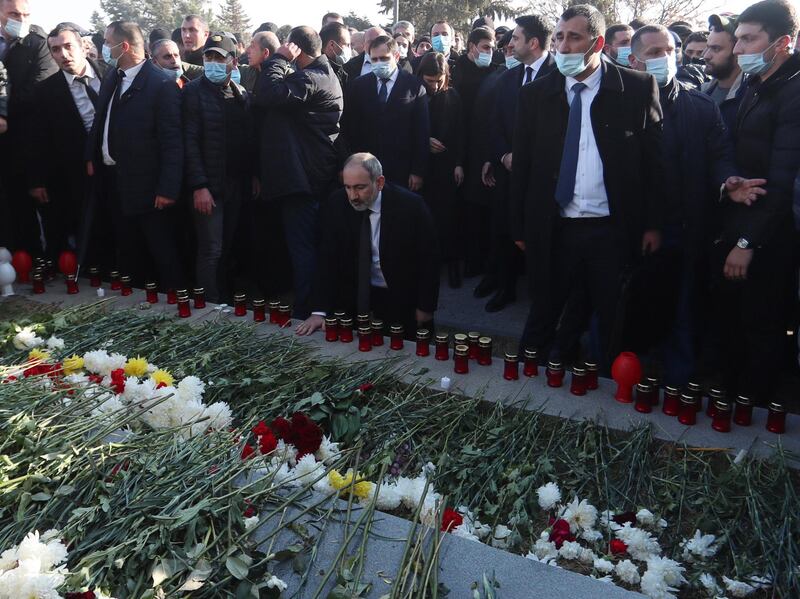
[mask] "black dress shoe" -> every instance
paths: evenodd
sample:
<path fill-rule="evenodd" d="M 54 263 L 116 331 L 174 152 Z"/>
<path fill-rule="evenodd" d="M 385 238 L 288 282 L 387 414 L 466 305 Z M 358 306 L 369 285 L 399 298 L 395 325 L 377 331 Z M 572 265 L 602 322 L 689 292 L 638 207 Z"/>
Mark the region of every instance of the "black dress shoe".
<path fill-rule="evenodd" d="M 447 264 L 448 282 L 449 286 L 453 289 L 459 289 L 462 285 L 462 277 L 458 262 L 452 262 Z"/>
<path fill-rule="evenodd" d="M 473 294 L 475 298 L 483 298 L 489 296 L 497 287 L 496 281 L 493 276 L 487 275 L 482 278 L 478 285 L 474 288 Z"/>
<path fill-rule="evenodd" d="M 497 312 L 501 310 L 510 304 L 516 301 L 516 297 L 515 293 L 504 290 L 499 290 L 494 295 L 487 303 L 485 307 L 485 311 L 490 313 Z"/>

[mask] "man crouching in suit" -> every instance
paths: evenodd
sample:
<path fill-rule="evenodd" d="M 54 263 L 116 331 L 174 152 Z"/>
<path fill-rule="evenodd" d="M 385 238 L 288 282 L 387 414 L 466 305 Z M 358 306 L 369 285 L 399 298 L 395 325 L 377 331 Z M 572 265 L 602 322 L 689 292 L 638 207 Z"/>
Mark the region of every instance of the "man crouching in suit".
<path fill-rule="evenodd" d="M 344 189 L 333 193 L 323 207 L 320 221 L 323 229 L 316 277 L 311 300 L 313 314 L 296 328 L 297 335 L 308 335 L 324 326 L 324 317 L 340 310 L 349 315 L 371 314 L 373 318 L 382 320 L 386 326 L 402 324 L 406 338 L 413 338 L 418 327 L 432 330 L 433 314 L 437 306 L 439 286 L 439 251 L 432 218 L 421 196 L 385 181 L 381 164 L 373 154 L 359 153 L 348 157 L 343 170 Z"/>

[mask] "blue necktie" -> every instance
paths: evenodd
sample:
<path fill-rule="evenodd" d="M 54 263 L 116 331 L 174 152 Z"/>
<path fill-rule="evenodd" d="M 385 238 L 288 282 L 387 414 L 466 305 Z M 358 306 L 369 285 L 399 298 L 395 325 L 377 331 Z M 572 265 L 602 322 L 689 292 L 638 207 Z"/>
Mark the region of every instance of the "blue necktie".
<path fill-rule="evenodd" d="M 381 82 L 379 90 L 378 97 L 380 104 L 384 105 L 387 103 L 388 95 L 387 83 L 388 79 L 381 79 L 380 82 Z"/>
<path fill-rule="evenodd" d="M 567 130 L 560 168 L 555 195 L 556 202 L 563 209 L 572 201 L 574 194 L 577 165 L 578 161 L 582 116 L 582 109 L 581 92 L 588 86 L 579 82 L 572 86 L 573 98 L 570 107 Z"/>

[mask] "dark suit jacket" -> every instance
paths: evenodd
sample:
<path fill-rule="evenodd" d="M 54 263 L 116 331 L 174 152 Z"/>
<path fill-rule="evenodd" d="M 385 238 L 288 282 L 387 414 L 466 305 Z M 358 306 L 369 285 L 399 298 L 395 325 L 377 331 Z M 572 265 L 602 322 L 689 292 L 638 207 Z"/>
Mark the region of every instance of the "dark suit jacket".
<path fill-rule="evenodd" d="M 115 104 L 109 130 L 109 139 L 113 136 L 116 141 L 115 155 L 117 179 L 122 212 L 126 215 L 138 215 L 154 211 L 154 199 L 158 195 L 177 200 L 180 196 L 183 167 L 183 151 L 180 94 L 174 78 L 165 74 L 150 61 L 146 61 L 128 89 Z M 118 77 L 116 70 L 111 70 L 105 78 L 100 91 L 98 109 L 89 138 L 87 158 L 93 161 L 96 171 L 103 166 L 102 149 L 103 135 L 108 108 L 117 85 Z"/>
<path fill-rule="evenodd" d="M 418 78 L 400 70 L 385 106 L 381 106 L 378 99 L 378 81 L 373 73 L 358 78 L 349 84 L 345 104 L 345 111 L 342 118 L 342 129 L 351 152 L 369 152 L 378 157 L 382 164 L 384 174 L 388 180 L 407 187 L 409 175 L 425 176 L 428 161 L 430 130 L 428 107 L 425 89 Z"/>
<path fill-rule="evenodd" d="M 525 65 L 521 64 L 501 74 L 497 84 L 497 94 L 493 114 L 493 120 L 494 124 L 492 161 L 499 162 L 502 156 L 512 151 L 512 143 L 518 97 L 525 75 Z M 553 53 L 549 53 L 547 58 L 536 73 L 534 80 L 540 79 L 552 72 L 556 67 Z"/>
<path fill-rule="evenodd" d="M 392 305 L 390 311 L 395 321 L 413 320 L 416 309 L 434 313 L 438 302 L 439 276 L 439 263 L 437 243 L 432 218 L 424 201 L 420 196 L 400 187 L 387 183 L 382 191 L 381 210 L 380 255 L 381 269 L 388 287 Z M 350 314 L 356 314 L 358 282 L 358 263 L 360 224 L 364 214 L 354 210 L 348 200 L 345 190 L 338 190 L 321 207 L 320 222 L 324 223 L 316 278 L 312 295 L 311 305 L 315 311 L 324 311 L 331 314 L 341 309 Z"/>
<path fill-rule="evenodd" d="M 86 145 L 88 135 L 63 72 L 59 70 L 36 86 L 34 92 L 34 109 L 37 116 L 31 123 L 28 150 L 28 188 L 47 187 L 49 195 L 76 201 L 82 200 L 85 184 L 86 169 L 83 150 Z M 101 81 L 107 67 L 89 59 L 90 66 Z"/>
<path fill-rule="evenodd" d="M 602 78 L 598 92 L 591 106 L 593 130 L 604 168 L 604 179 L 611 217 L 618 229 L 630 260 L 640 254 L 643 231 L 660 227 L 660 210 L 663 204 L 662 117 L 657 84 L 651 75 L 616 66 L 607 61 L 601 61 Z M 512 238 L 526 241 L 532 287 L 544 292 L 548 286 L 554 234 L 559 216 L 559 208 L 554 198 L 569 115 L 564 76 L 558 70 L 520 89 L 512 148 L 514 164 L 511 178 Z"/>
<path fill-rule="evenodd" d="M 346 74 L 345 81 L 348 84 L 353 82 L 356 78 L 360 77 L 364 61 L 365 53 L 362 52 L 349 60 L 342 67 L 342 68 Z"/>

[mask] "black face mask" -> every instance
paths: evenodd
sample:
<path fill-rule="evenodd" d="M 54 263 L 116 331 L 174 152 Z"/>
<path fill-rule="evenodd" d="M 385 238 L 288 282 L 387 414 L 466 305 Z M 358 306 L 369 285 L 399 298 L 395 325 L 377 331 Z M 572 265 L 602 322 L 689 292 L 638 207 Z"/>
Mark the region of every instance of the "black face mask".
<path fill-rule="evenodd" d="M 684 66 L 689 65 L 693 65 L 704 66 L 706 63 L 705 59 L 701 57 L 697 57 L 689 59 L 684 54 L 684 58 L 683 62 Z"/>

